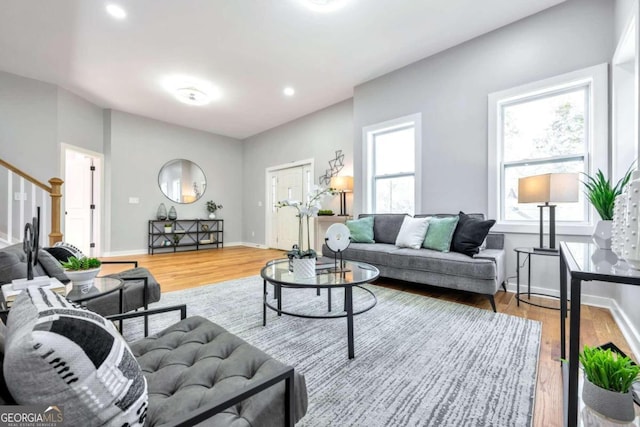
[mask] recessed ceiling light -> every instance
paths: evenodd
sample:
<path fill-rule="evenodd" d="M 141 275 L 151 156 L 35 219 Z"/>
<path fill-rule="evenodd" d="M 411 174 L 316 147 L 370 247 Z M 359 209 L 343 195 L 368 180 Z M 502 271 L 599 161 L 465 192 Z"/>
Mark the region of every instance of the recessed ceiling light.
<path fill-rule="evenodd" d="M 126 18 L 127 14 L 125 10 L 120 6 L 116 4 L 111 3 L 106 6 L 106 9 L 109 14 L 113 17 L 117 19 L 122 19 Z"/>
<path fill-rule="evenodd" d="M 163 83 L 164 88 L 171 93 L 180 101 L 186 104 L 200 106 L 205 105 L 222 97 L 222 93 L 219 88 L 207 81 L 187 76 L 172 76 L 165 79 Z"/>
<path fill-rule="evenodd" d="M 285 87 L 283 91 L 284 95 L 291 97 L 292 96 L 295 94 L 295 89 L 291 87 Z"/>
<path fill-rule="evenodd" d="M 307 7 L 314 11 L 319 12 L 332 12 L 342 8 L 346 5 L 347 0 L 302 0 Z"/>

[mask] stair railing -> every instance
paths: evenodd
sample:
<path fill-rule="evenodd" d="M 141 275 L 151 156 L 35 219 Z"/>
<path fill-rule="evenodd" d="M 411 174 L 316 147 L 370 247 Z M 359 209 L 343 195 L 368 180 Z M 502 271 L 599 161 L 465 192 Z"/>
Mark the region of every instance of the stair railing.
<path fill-rule="evenodd" d="M 0 172 L 0 200 L 6 200 L 6 209 L 4 213 L 0 212 L 0 243 L 11 244 L 22 241 L 24 225 L 36 216 L 36 209 L 39 205 L 41 209 L 40 244 L 44 246 L 50 246 L 57 242 L 62 240 L 61 225 L 61 201 L 62 195 L 61 188 L 64 180 L 55 177 L 48 180 L 49 185 L 45 184 L 0 158 L 0 168 L 6 169 L 6 173 Z M 48 232 L 48 242 L 45 240 Z"/>

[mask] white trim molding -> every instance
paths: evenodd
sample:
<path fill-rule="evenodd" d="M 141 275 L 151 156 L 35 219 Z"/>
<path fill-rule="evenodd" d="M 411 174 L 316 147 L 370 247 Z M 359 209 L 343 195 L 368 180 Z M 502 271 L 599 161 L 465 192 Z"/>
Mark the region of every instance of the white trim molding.
<path fill-rule="evenodd" d="M 591 174 L 599 169 L 608 177 L 609 163 L 608 149 L 609 133 L 608 65 L 605 63 L 497 92 L 488 95 L 488 215 L 497 221 L 492 231 L 531 234 L 539 234 L 539 225 L 537 221 L 527 222 L 503 221 L 501 213 L 501 203 L 502 145 L 499 133 L 502 126 L 500 110 L 501 106 L 519 99 L 527 98 L 561 89 L 587 83 L 589 87 L 589 107 L 591 120 L 587 120 L 590 147 L 585 155 L 586 169 Z M 598 215 L 591 206 L 588 221 L 580 223 L 557 222 L 556 229 L 558 234 L 571 235 L 590 235 Z"/>
<path fill-rule="evenodd" d="M 371 146 L 373 142 L 372 136 L 377 133 L 386 132 L 409 125 L 412 125 L 414 129 L 414 153 L 415 157 L 414 174 L 414 207 L 415 213 L 422 212 L 422 134 L 422 113 L 414 113 L 394 119 L 371 125 L 362 128 L 362 175 L 363 179 L 361 180 L 362 208 L 365 212 L 373 212 L 373 198 L 371 182 L 373 169 L 372 158 L 370 155 Z"/>

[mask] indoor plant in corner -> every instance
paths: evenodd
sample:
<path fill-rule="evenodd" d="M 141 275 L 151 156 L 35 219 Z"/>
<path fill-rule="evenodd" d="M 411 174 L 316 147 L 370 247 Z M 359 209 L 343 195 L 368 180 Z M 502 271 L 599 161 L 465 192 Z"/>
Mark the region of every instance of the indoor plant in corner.
<path fill-rule="evenodd" d="M 87 258 L 89 257 L 81 258 L 71 257 L 65 262 L 61 262 L 62 267 L 65 269 L 65 275 L 73 282 L 73 287 L 85 290 L 91 287 L 95 278 L 99 273 L 101 266 L 101 262 L 96 258 Z"/>
<path fill-rule="evenodd" d="M 583 386 L 582 397 L 585 404 L 598 413 L 604 416 L 618 421 L 629 422 L 634 420 L 635 416 L 633 397 L 630 390 L 633 382 L 638 379 L 640 368 L 629 359 L 611 351 L 611 349 L 592 348 L 585 346 L 583 352 L 578 356 L 583 367 L 585 379 Z"/>
<path fill-rule="evenodd" d="M 625 175 L 612 187 L 610 182 L 599 169 L 594 177 L 583 173 L 586 179 L 582 182 L 586 188 L 585 194 L 598 213 L 601 219 L 597 223 L 592 236 L 594 241 L 599 248 L 609 250 L 611 246 L 612 221 L 613 219 L 615 198 L 622 193 L 623 189 L 628 183 L 631 177 L 632 171 L 630 167 Z"/>

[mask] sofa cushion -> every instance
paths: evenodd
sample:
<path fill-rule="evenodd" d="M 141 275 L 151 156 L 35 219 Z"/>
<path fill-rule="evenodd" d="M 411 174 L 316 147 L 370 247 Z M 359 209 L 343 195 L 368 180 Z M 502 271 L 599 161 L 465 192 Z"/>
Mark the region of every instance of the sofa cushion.
<path fill-rule="evenodd" d="M 407 216 L 404 219 L 396 240 L 395 245 L 399 247 L 407 247 L 415 249 L 419 249 L 421 246 L 425 238 L 429 224 L 429 218 L 414 218 Z"/>
<path fill-rule="evenodd" d="M 374 243 L 374 235 L 373 228 L 374 222 L 373 217 L 368 217 L 355 220 L 347 220 L 346 225 L 350 232 L 351 241 L 359 243 Z"/>
<path fill-rule="evenodd" d="M 435 250 L 442 252 L 449 252 L 452 240 L 458 221 L 458 216 L 454 216 L 450 217 L 431 217 L 429 220 L 429 226 L 422 247 Z"/>
<path fill-rule="evenodd" d="M 14 303 L 8 317 L 4 364 L 4 374 L 12 396 L 20 405 L 64 405 L 65 424 L 79 426 L 118 425 L 140 426 L 144 424 L 147 402 L 147 385 L 139 366 L 124 340 L 112 324 L 97 314 L 76 307 L 60 296 L 48 289 L 31 287 L 20 294 Z"/>
<path fill-rule="evenodd" d="M 59 261 L 54 257 L 47 251 L 40 249 L 38 257 L 38 262 L 44 270 L 45 274 L 51 277 L 57 278 L 60 282 L 65 283 L 69 282 L 69 279 L 66 275 Z"/>
<path fill-rule="evenodd" d="M 478 279 L 494 280 L 496 277 L 496 270 L 495 265 L 491 260 L 471 258 L 463 254 L 452 252 L 442 252 L 434 250 L 424 249 L 419 250 L 404 248 L 399 249 L 397 248 L 387 254 L 385 264 L 397 268 L 414 270 L 449 275 L 453 277 L 468 277 Z"/>
<path fill-rule="evenodd" d="M 19 243 L 0 249 L 0 284 L 10 283 L 13 279 L 27 278 L 27 257 L 23 249 L 23 243 Z M 47 275 L 40 262 L 32 268 L 34 277 Z M 39 251 L 39 257 L 43 250 Z"/>
<path fill-rule="evenodd" d="M 455 252 L 462 253 L 469 256 L 473 256 L 479 252 L 480 248 L 488 234 L 491 227 L 495 224 L 495 220 L 480 220 L 469 216 L 460 211 L 459 216 L 459 221 L 452 240 L 451 250 Z"/>
<path fill-rule="evenodd" d="M 374 217 L 373 232 L 373 238 L 376 243 L 382 243 L 395 244 L 396 239 L 403 222 L 407 214 L 361 214 L 359 218 L 370 217 Z"/>
<path fill-rule="evenodd" d="M 149 390 L 149 410 L 147 424 L 152 426 L 170 422 L 173 418 L 187 415 L 204 403 L 209 403 L 224 398 L 229 391 L 247 387 L 278 370 L 285 365 L 215 324 L 197 315 L 183 320 L 159 333 L 131 344 L 132 351 L 138 360 L 147 379 Z M 284 382 L 281 382 L 216 415 L 206 421 L 206 426 L 284 426 Z M 294 374 L 294 394 L 295 422 L 306 413 L 307 397 L 305 380 L 302 375 Z"/>

